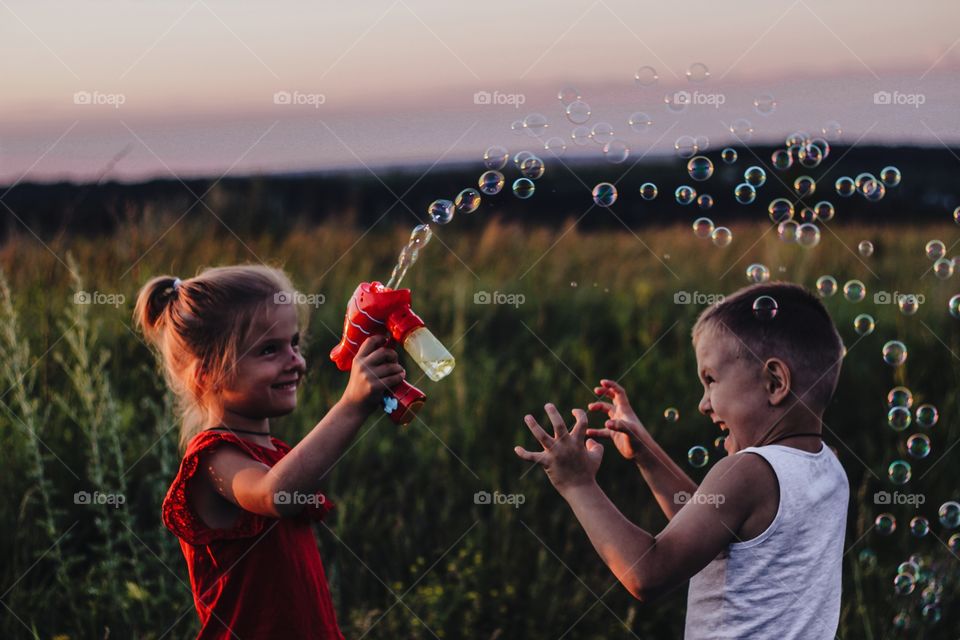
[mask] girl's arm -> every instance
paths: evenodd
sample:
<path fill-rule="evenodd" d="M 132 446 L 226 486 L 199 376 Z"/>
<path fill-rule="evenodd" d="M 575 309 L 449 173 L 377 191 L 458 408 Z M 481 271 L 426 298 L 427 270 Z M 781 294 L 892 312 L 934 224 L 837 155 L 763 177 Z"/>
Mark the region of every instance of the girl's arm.
<path fill-rule="evenodd" d="M 300 443 L 271 468 L 253 459 L 235 446 L 221 447 L 205 459 L 205 475 L 222 496 L 244 510 L 270 517 L 282 517 L 295 514 L 304 508 L 304 502 L 293 499 L 278 502 L 275 498 L 278 493 L 312 495 L 319 490 L 322 479 L 338 460 L 365 420 L 380 401 L 384 393 L 404 379 L 405 373 L 394 350 L 383 346 L 388 340 L 383 336 L 373 336 L 363 343 L 354 359 L 349 381 L 342 397 Z"/>

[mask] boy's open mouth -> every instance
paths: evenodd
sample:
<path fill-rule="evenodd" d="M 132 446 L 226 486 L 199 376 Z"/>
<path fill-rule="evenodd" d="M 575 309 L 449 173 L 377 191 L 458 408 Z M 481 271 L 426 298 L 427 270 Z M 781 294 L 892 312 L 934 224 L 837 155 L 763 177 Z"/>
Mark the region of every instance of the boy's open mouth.
<path fill-rule="evenodd" d="M 290 390 L 296 388 L 299 379 L 295 379 L 282 383 L 278 383 L 270 386 L 273 388 L 284 390 Z"/>
<path fill-rule="evenodd" d="M 715 424 L 723 431 L 729 431 L 729 429 L 724 421 L 715 421 Z"/>

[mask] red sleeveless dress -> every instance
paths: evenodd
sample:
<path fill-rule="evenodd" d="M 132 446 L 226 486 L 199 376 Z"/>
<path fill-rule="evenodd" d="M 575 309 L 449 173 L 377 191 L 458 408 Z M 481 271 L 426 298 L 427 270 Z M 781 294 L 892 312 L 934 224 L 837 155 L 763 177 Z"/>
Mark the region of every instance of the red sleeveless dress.
<path fill-rule="evenodd" d="M 190 441 L 179 470 L 162 504 L 162 518 L 165 526 L 177 535 L 187 564 L 195 606 L 202 626 L 197 639 L 310 638 L 328 640 L 342 640 L 311 522 L 322 520 L 334 506 L 318 492 L 316 501 L 297 516 L 277 519 L 243 511 L 230 529 L 210 529 L 189 503 L 190 480 L 198 471 L 201 455 L 221 446 L 236 446 L 258 462 L 273 467 L 291 448 L 277 438 L 271 438 L 276 452 L 228 433 L 203 431 Z"/>

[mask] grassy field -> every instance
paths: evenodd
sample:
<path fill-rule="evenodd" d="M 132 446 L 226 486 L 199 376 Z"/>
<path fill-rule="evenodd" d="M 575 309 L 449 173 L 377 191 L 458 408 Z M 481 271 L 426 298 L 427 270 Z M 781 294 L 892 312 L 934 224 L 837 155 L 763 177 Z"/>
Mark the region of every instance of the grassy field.
<path fill-rule="evenodd" d="M 420 379 L 430 398 L 419 420 L 404 430 L 372 418 L 330 476 L 325 490 L 340 506 L 317 533 L 342 627 L 347 637 L 388 638 L 677 638 L 683 634 L 685 587 L 651 605 L 639 606 L 605 569 L 567 507 L 538 468 L 531 470 L 511 452 L 515 443 L 533 444 L 521 418 L 551 400 L 564 411 L 589 403 L 591 386 L 601 377 L 621 378 L 647 428 L 696 480 L 708 470 L 686 467 L 686 450 L 696 443 L 711 448 L 717 429 L 695 410 L 701 394 L 688 333 L 701 306 L 674 304 L 676 292 L 729 293 L 748 283 L 743 272 L 750 262 L 763 262 L 776 278 L 812 285 L 821 274 L 866 282 L 868 299 L 853 305 L 839 294 L 826 301 L 848 348 L 838 394 L 825 416 L 827 443 L 835 447 L 850 479 L 852 499 L 844 563 L 840 638 L 888 638 L 897 612 L 908 612 L 917 638 L 947 638 L 957 627 L 957 559 L 949 554 L 936 508 L 957 496 L 958 387 L 960 323 L 947 314 L 947 299 L 959 290 L 958 275 L 943 282 L 929 273 L 923 244 L 937 236 L 949 245 L 959 236 L 956 225 L 867 228 L 832 222 L 815 250 L 782 244 L 766 222 L 733 225 L 734 243 L 722 249 L 695 237 L 685 219 L 673 227 L 581 233 L 567 220 L 533 228 L 497 222 L 442 228 L 404 283 L 413 289 L 414 308 L 455 355 L 458 368 L 440 384 Z M 0 253 L 4 281 L 0 299 L 0 445 L 2 530 L 0 534 L 0 634 L 6 638 L 190 638 L 198 626 L 178 540 L 160 523 L 160 503 L 179 463 L 175 420 L 149 351 L 132 331 L 130 315 L 137 288 L 148 278 L 164 272 L 187 278 L 203 266 L 258 260 L 285 265 L 301 292 L 325 294 L 326 303 L 313 310 L 306 353 L 310 372 L 297 412 L 277 421 L 273 432 L 291 444 L 298 442 L 339 396 L 347 380 L 326 357 L 338 338 L 345 302 L 359 280 L 385 279 L 411 225 L 378 226 L 370 233 L 332 222 L 237 238 L 199 209 L 164 235 L 174 218 L 160 214 L 122 225 L 108 236 L 63 239 L 44 245 L 24 231 L 9 236 Z M 896 489 L 887 478 L 887 464 L 905 456 L 905 437 L 886 426 L 886 393 L 898 383 L 911 387 L 916 403 L 931 402 L 940 409 L 929 458 L 913 461 L 913 480 L 902 489 L 927 496 L 919 513 L 931 520 L 931 534 L 917 539 L 908 532 L 912 506 L 876 507 L 873 492 Z M 632 520 L 655 533 L 666 523 L 637 472 L 608 446 L 599 481 Z M 895 568 L 913 553 L 924 556 L 925 578 L 910 597 L 893 594 Z M 925 293 L 918 315 L 906 317 L 893 305 L 874 305 L 872 294 L 878 290 Z M 943 619 L 934 626 L 921 621 L 921 591 L 933 581 L 940 585 Z M 883 364 L 880 347 L 894 337 L 909 345 L 909 360 L 897 370 Z M 123 506 L 75 504 L 77 491 L 122 494 Z M 521 506 L 475 504 L 477 491 L 523 495 Z M 482 291 L 523 295 L 522 304 L 475 304 L 474 295 Z M 897 515 L 897 531 L 884 538 L 871 529 L 881 509 Z M 861 339 L 853 330 L 853 317 L 866 311 L 877 319 L 876 332 Z M 104 293 L 113 304 L 73 304 L 75 291 Z M 862 238 L 877 245 L 870 259 L 855 254 Z M 668 424 L 661 416 L 668 405 L 679 408 L 680 421 Z M 859 559 L 865 548 L 876 553 L 876 564 Z"/>

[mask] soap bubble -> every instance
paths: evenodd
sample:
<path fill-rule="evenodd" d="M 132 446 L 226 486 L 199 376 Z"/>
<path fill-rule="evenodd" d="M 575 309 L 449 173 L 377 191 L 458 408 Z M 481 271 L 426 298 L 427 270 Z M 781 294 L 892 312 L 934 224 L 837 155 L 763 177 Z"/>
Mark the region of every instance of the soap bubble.
<path fill-rule="evenodd" d="M 635 82 L 641 86 L 651 86 L 657 83 L 659 77 L 655 69 L 651 66 L 646 65 L 639 68 L 635 73 Z"/>
<path fill-rule="evenodd" d="M 898 294 L 897 299 L 897 304 L 899 309 L 903 314 L 908 316 L 915 315 L 919 307 L 919 301 L 916 295 L 912 294 Z"/>
<path fill-rule="evenodd" d="M 932 260 L 936 260 L 944 256 L 946 251 L 944 243 L 939 240 L 930 240 L 925 246 L 925 252 L 928 259 Z"/>
<path fill-rule="evenodd" d="M 523 177 L 533 180 L 539 179 L 543 175 L 545 168 L 544 162 L 539 157 L 531 155 L 530 157 L 524 159 L 520 164 L 519 168 Z"/>
<path fill-rule="evenodd" d="M 930 438 L 924 434 L 912 434 L 907 441 L 907 450 L 909 455 L 914 458 L 920 459 L 925 458 L 929 455 L 930 449 Z"/>
<path fill-rule="evenodd" d="M 592 191 L 592 196 L 596 205 L 603 207 L 610 207 L 616 202 L 618 194 L 615 186 L 610 183 L 603 182 L 596 185 Z"/>
<path fill-rule="evenodd" d="M 954 529 L 960 526 L 960 503 L 953 501 L 947 501 L 941 505 L 938 512 L 941 525 L 948 529 Z"/>
<path fill-rule="evenodd" d="M 808 143 L 812 146 L 818 147 L 820 151 L 821 156 L 821 160 L 826 159 L 829 155 L 831 149 L 829 143 L 825 139 L 821 138 L 814 138 Z"/>
<path fill-rule="evenodd" d="M 870 257 L 874 252 L 874 247 L 873 243 L 867 240 L 862 240 L 858 245 L 858 251 L 862 256 L 866 257 Z"/>
<path fill-rule="evenodd" d="M 753 263 L 747 267 L 746 272 L 747 280 L 752 283 L 761 283 L 769 281 L 770 276 L 769 270 L 765 265 L 758 263 Z"/>
<path fill-rule="evenodd" d="M 859 302 L 863 300 L 866 294 L 866 287 L 862 281 L 854 279 L 852 279 L 845 283 L 843 290 L 846 299 L 851 302 Z"/>
<path fill-rule="evenodd" d="M 415 226 L 411 232 L 409 239 L 408 244 L 417 250 L 421 249 L 428 244 L 432 237 L 432 230 L 428 224 L 420 224 Z"/>
<path fill-rule="evenodd" d="M 475 212 L 481 203 L 481 195 L 476 189 L 468 188 L 461 191 L 455 198 L 455 208 L 457 212 L 467 214 Z"/>
<path fill-rule="evenodd" d="M 925 537 L 929 532 L 929 521 L 924 516 L 916 516 L 910 520 L 910 530 L 912 535 L 916 537 Z"/>
<path fill-rule="evenodd" d="M 703 239 L 709 238 L 712 234 L 715 228 L 713 221 L 709 218 L 703 217 L 699 217 L 692 223 L 693 230 L 696 236 Z"/>
<path fill-rule="evenodd" d="M 941 608 L 936 604 L 929 604 L 924 606 L 921 612 L 924 622 L 929 625 L 938 623 L 940 620 L 942 615 Z"/>
<path fill-rule="evenodd" d="M 817 217 L 816 212 L 811 207 L 802 206 L 799 210 L 797 217 L 798 223 L 812 223 L 816 221 Z"/>
<path fill-rule="evenodd" d="M 926 429 L 932 428 L 938 421 L 939 415 L 937 408 L 934 405 L 927 403 L 918 406 L 915 411 L 916 420 L 919 427 Z"/>
<path fill-rule="evenodd" d="M 730 132 L 741 141 L 745 142 L 750 140 L 754 132 L 754 128 L 750 121 L 744 118 L 740 118 L 733 121 L 729 127 Z"/>
<path fill-rule="evenodd" d="M 515 180 L 512 187 L 514 195 L 521 199 L 528 199 L 534 194 L 535 186 L 531 179 L 524 177 L 522 177 Z"/>
<path fill-rule="evenodd" d="M 945 257 L 943 257 L 936 260 L 933 266 L 933 271 L 936 276 L 941 279 L 946 279 L 951 277 L 954 272 L 954 260 Z"/>
<path fill-rule="evenodd" d="M 681 135 L 675 142 L 674 147 L 679 157 L 684 158 L 691 158 L 698 152 L 698 148 L 695 139 L 688 135 Z"/>
<path fill-rule="evenodd" d="M 606 122 L 599 122 L 594 124 L 591 130 L 591 138 L 595 143 L 603 145 L 613 139 L 614 131 L 612 125 Z"/>
<path fill-rule="evenodd" d="M 791 152 L 786 149 L 776 149 L 771 155 L 771 161 L 774 167 L 778 170 L 783 171 L 790 168 L 793 164 L 793 158 Z"/>
<path fill-rule="evenodd" d="M 912 421 L 912 415 L 910 411 L 907 407 L 899 406 L 893 406 L 888 411 L 887 418 L 888 426 L 895 431 L 901 432 L 909 428 Z"/>
<path fill-rule="evenodd" d="M 800 164 L 807 168 L 813 168 L 819 166 L 823 158 L 823 153 L 820 147 L 814 144 L 801 145 L 797 152 L 797 158 Z"/>
<path fill-rule="evenodd" d="M 514 120 L 511 125 L 511 131 L 517 135 L 521 135 L 527 131 L 524 128 L 522 120 Z"/>
<path fill-rule="evenodd" d="M 818 220 L 827 221 L 832 220 L 835 214 L 835 209 L 832 203 L 824 200 L 817 203 L 814 207 L 814 211 Z"/>
<path fill-rule="evenodd" d="M 816 189 L 816 184 L 813 178 L 806 176 L 799 176 L 794 182 L 794 191 L 801 197 L 806 197 L 814 194 Z"/>
<path fill-rule="evenodd" d="M 697 135 L 694 139 L 698 149 L 698 152 L 704 152 L 708 150 L 710 146 L 710 142 L 708 137 L 704 135 Z"/>
<path fill-rule="evenodd" d="M 686 185 L 680 185 L 675 191 L 675 198 L 677 203 L 685 206 L 691 204 L 696 198 L 697 194 L 695 189 Z"/>
<path fill-rule="evenodd" d="M 838 139 L 842 134 L 842 127 L 837 121 L 830 121 L 821 128 L 821 133 L 827 140 L 834 141 Z"/>
<path fill-rule="evenodd" d="M 558 100 L 565 106 L 575 101 L 580 100 L 581 96 L 578 90 L 571 86 L 565 86 L 558 91 Z"/>
<path fill-rule="evenodd" d="M 889 407 L 900 406 L 908 409 L 912 407 L 913 403 L 913 395 L 909 388 L 902 386 L 896 386 L 889 391 L 887 397 L 887 402 Z"/>
<path fill-rule="evenodd" d="M 697 204 L 701 210 L 708 210 L 713 207 L 714 202 L 713 197 L 708 194 L 700 194 L 697 199 Z"/>
<path fill-rule="evenodd" d="M 431 203 L 428 209 L 428 213 L 434 222 L 441 225 L 449 223 L 454 218 L 454 203 L 449 200 L 443 199 L 437 199 Z"/>
<path fill-rule="evenodd" d="M 487 195 L 496 195 L 501 191 L 505 183 L 505 179 L 502 173 L 495 170 L 491 170 L 483 173 L 480 177 L 478 185 L 481 192 Z"/>
<path fill-rule="evenodd" d="M 878 534 L 885 536 L 891 535 L 896 529 L 896 519 L 891 513 L 882 513 L 877 516 L 874 522 L 875 528 Z"/>
<path fill-rule="evenodd" d="M 868 314 L 859 314 L 854 320 L 853 325 L 857 335 L 864 336 L 871 334 L 875 328 L 875 322 L 872 316 Z"/>
<path fill-rule="evenodd" d="M 555 156 L 562 156 L 566 149 L 566 145 L 563 139 L 554 135 L 553 137 L 548 138 L 544 144 L 544 150 L 549 151 Z"/>
<path fill-rule="evenodd" d="M 731 243 L 733 236 L 732 232 L 729 228 L 722 226 L 715 228 L 711 234 L 711 237 L 713 244 L 719 247 L 726 247 Z"/>
<path fill-rule="evenodd" d="M 690 94 L 685 91 L 677 91 L 675 92 L 671 92 L 664 95 L 663 101 L 667 111 L 673 114 L 680 114 L 686 111 L 690 104 Z"/>
<path fill-rule="evenodd" d="M 664 410 L 664 418 L 669 422 L 677 422 L 679 418 L 679 412 L 677 408 L 673 407 L 669 407 Z"/>
<path fill-rule="evenodd" d="M 725 164 L 732 164 L 736 162 L 738 157 L 738 154 L 736 150 L 730 147 L 727 147 L 722 150 L 721 154 L 721 158 Z M 960 207 L 958 207 L 958 211 L 960 211 Z"/>
<path fill-rule="evenodd" d="M 860 563 L 867 571 L 871 571 L 876 568 L 877 562 L 877 556 L 875 552 L 869 548 L 865 548 L 859 553 L 858 558 Z"/>
<path fill-rule="evenodd" d="M 953 219 L 956 224 L 960 225 L 960 207 L 956 207 L 953 213 Z"/>
<path fill-rule="evenodd" d="M 583 146 L 589 143 L 591 138 L 591 129 L 586 126 L 576 126 L 571 132 L 571 139 L 579 146 Z"/>
<path fill-rule="evenodd" d="M 651 117 L 647 113 L 638 111 L 630 115 L 627 122 L 629 127 L 635 132 L 640 133 L 644 133 L 648 131 L 653 124 Z"/>
<path fill-rule="evenodd" d="M 775 299 L 767 295 L 761 295 L 754 300 L 752 307 L 753 312 L 755 317 L 760 320 L 765 321 L 771 320 L 776 317 L 778 310 L 778 305 Z"/>
<path fill-rule="evenodd" d="M 778 224 L 777 228 L 778 238 L 780 241 L 787 244 L 796 242 L 799 224 L 793 220 L 787 220 Z"/>
<path fill-rule="evenodd" d="M 776 109 L 777 103 L 774 97 L 768 93 L 764 93 L 754 98 L 753 102 L 755 111 L 762 116 L 770 116 Z"/>
<path fill-rule="evenodd" d="M 547 119 L 543 114 L 537 113 L 531 113 L 524 118 L 523 123 L 524 128 L 528 130 L 532 135 L 539 136 L 543 134 L 549 125 Z"/>
<path fill-rule="evenodd" d="M 625 161 L 629 156 L 630 150 L 624 142 L 619 140 L 613 140 L 604 144 L 603 152 L 608 162 L 615 164 L 619 164 Z"/>
<path fill-rule="evenodd" d="M 903 342 L 895 340 L 891 340 L 884 345 L 882 351 L 883 358 L 886 363 L 891 366 L 900 366 L 906 361 L 908 354 L 907 347 Z"/>
<path fill-rule="evenodd" d="M 710 73 L 708 68 L 704 63 L 696 62 L 691 64 L 686 73 L 687 80 L 691 82 L 703 82 L 710 78 Z"/>
<path fill-rule="evenodd" d="M 714 167 L 710 159 L 705 156 L 700 155 L 691 158 L 687 164 L 687 169 L 688 173 L 693 180 L 700 181 L 704 181 L 708 179 L 713 175 Z"/>
<path fill-rule="evenodd" d="M 853 195 L 857 189 L 854 180 L 846 175 L 837 179 L 835 183 L 835 189 L 838 195 L 842 197 L 848 197 Z"/>
<path fill-rule="evenodd" d="M 756 199 L 756 191 L 754 187 L 747 183 L 740 183 L 734 190 L 735 199 L 741 204 L 750 204 Z"/>
<path fill-rule="evenodd" d="M 762 167 L 756 166 L 751 166 L 744 171 L 744 181 L 749 184 L 755 187 L 760 187 L 766 182 L 766 173 Z"/>
<path fill-rule="evenodd" d="M 897 595 L 910 595 L 915 590 L 915 580 L 913 576 L 907 573 L 897 574 L 894 580 L 894 590 Z"/>
<path fill-rule="evenodd" d="M 910 479 L 912 475 L 912 469 L 910 463 L 902 460 L 895 460 L 888 466 L 888 477 L 894 484 L 901 485 L 906 484 Z"/>
<path fill-rule="evenodd" d="M 960 319 L 960 294 L 956 294 L 949 299 L 948 306 L 948 310 L 951 316 L 955 318 Z"/>
<path fill-rule="evenodd" d="M 688 461 L 690 465 L 696 468 L 702 468 L 709 462 L 709 453 L 703 446 L 695 445 L 688 450 Z"/>
<path fill-rule="evenodd" d="M 821 236 L 819 228 L 815 225 L 810 223 L 804 223 L 799 226 L 797 233 L 797 243 L 806 248 L 810 248 L 815 246 L 819 243 Z"/>
<path fill-rule="evenodd" d="M 816 282 L 816 288 L 820 296 L 825 298 L 833 296 L 837 292 L 838 284 L 835 278 L 829 275 L 823 275 L 818 278 Z"/>
<path fill-rule="evenodd" d="M 794 212 L 794 208 L 792 202 L 785 198 L 776 198 L 769 203 L 768 208 L 769 218 L 776 224 L 792 219 Z"/>
<path fill-rule="evenodd" d="M 515 166 L 519 169 L 525 161 L 531 158 L 535 157 L 533 153 L 527 150 L 523 150 L 515 154 L 513 158 L 513 162 Z"/>
<path fill-rule="evenodd" d="M 581 100 L 576 100 L 567 105 L 565 112 L 568 119 L 571 123 L 579 125 L 586 123 L 589 119 L 592 112 L 589 104 Z"/>
<path fill-rule="evenodd" d="M 655 183 L 647 182 L 642 184 L 639 190 L 640 194 L 643 199 L 648 201 L 652 200 L 656 198 L 658 194 L 658 189 Z"/>
<path fill-rule="evenodd" d="M 509 153 L 504 147 L 495 145 L 488 148 L 484 154 L 484 164 L 487 169 L 498 170 L 502 169 L 509 160 Z"/>
<path fill-rule="evenodd" d="M 882 169 L 880 173 L 880 179 L 883 184 L 888 187 L 894 187 L 898 186 L 901 180 L 901 174 L 898 168 L 891 166 L 887 166 Z"/>

